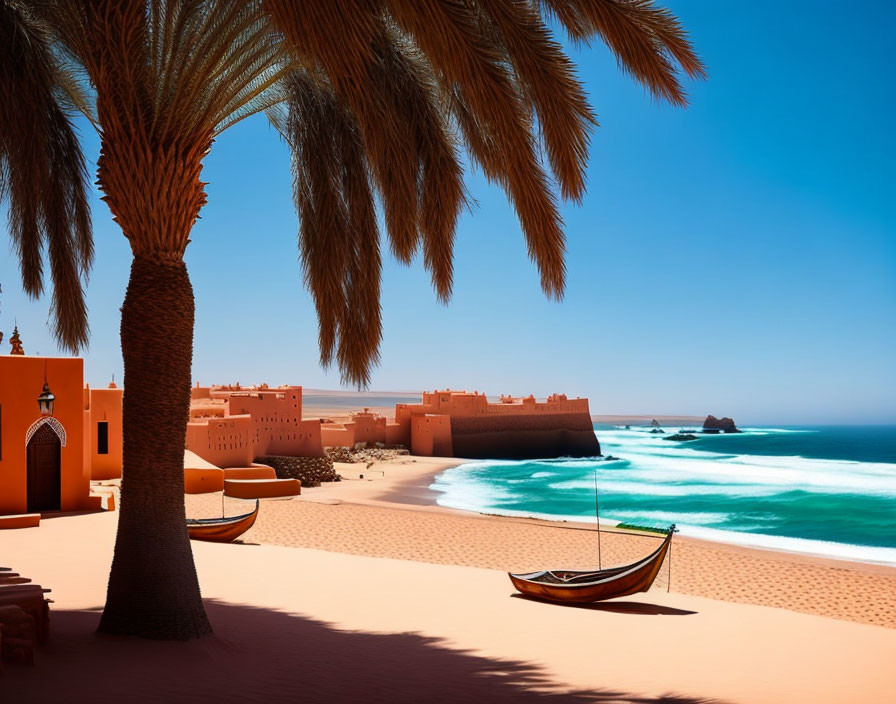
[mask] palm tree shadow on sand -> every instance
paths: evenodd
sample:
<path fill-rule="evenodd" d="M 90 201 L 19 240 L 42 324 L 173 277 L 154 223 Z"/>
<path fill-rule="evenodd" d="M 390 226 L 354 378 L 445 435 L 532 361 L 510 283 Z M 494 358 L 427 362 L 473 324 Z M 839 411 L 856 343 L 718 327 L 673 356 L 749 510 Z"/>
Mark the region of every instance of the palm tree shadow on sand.
<path fill-rule="evenodd" d="M 66 701 L 116 702 L 267 702 L 452 702 L 456 701 L 511 702 L 589 702 L 623 704 L 722 704 L 717 700 L 670 694 L 652 697 L 607 690 L 567 690 L 535 663 L 488 658 L 451 648 L 438 639 L 411 633 L 385 634 L 342 630 L 306 617 L 244 605 L 206 601 L 217 636 L 185 642 L 165 642 L 97 635 L 100 611 L 53 611 L 50 644 L 38 652 L 34 668 L 10 664 L 2 676 L 3 700 L 41 702 Z"/>
<path fill-rule="evenodd" d="M 628 614 L 651 615 L 673 615 L 680 616 L 697 614 L 696 611 L 675 608 L 657 604 L 629 601 L 607 601 L 603 602 L 558 604 L 541 600 L 518 593 L 512 593 L 511 597 L 556 608 L 574 608 Z"/>

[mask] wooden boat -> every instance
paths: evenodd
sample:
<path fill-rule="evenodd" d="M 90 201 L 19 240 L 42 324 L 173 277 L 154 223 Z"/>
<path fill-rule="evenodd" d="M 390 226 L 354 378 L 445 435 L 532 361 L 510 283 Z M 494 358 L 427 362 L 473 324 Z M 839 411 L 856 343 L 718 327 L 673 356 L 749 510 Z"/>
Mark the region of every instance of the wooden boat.
<path fill-rule="evenodd" d="M 256 498 L 255 508 L 252 512 L 238 516 L 206 519 L 187 519 L 187 530 L 191 539 L 215 542 L 231 542 L 250 529 L 256 520 L 259 509 L 259 502 Z"/>
<path fill-rule="evenodd" d="M 525 596 L 558 603 L 589 603 L 648 591 L 653 583 L 670 548 L 675 526 L 671 525 L 661 545 L 651 554 L 639 561 L 623 566 L 590 571 L 557 570 L 518 574 L 508 573 L 515 588 Z"/>

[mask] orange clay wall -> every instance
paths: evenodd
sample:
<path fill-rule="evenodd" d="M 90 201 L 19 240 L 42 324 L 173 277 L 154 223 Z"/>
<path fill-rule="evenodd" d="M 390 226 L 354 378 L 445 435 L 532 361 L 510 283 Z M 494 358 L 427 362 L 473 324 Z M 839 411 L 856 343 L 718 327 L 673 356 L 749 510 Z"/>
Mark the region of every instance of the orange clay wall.
<path fill-rule="evenodd" d="M 61 477 L 60 506 L 65 511 L 89 509 L 90 478 L 88 466 L 85 462 L 84 421 L 83 360 L 74 358 L 54 358 L 19 356 L 0 356 L 0 515 L 25 513 L 27 509 L 27 455 L 25 439 L 29 426 L 42 418 L 36 399 L 41 392 L 45 376 L 56 399 L 54 417 L 64 428 L 67 442 L 60 452 L 60 473 Z"/>
<path fill-rule="evenodd" d="M 322 445 L 325 447 L 354 447 L 354 426 L 346 427 L 352 424 L 343 424 L 329 423 L 327 424 L 322 424 L 320 429 Z"/>
<path fill-rule="evenodd" d="M 600 455 L 600 448 L 589 414 L 520 415 L 500 415 L 489 417 L 464 417 L 452 418 L 451 435 L 455 456 L 467 458 L 524 459 L 569 456 L 579 457 Z"/>
<path fill-rule="evenodd" d="M 489 403 L 485 394 L 445 390 L 423 393 L 422 404 L 396 404 L 396 422 L 410 434 L 410 444 L 414 454 L 429 454 L 430 445 L 438 441 L 430 436 L 429 424 L 417 421 L 419 417 L 442 416 L 450 419 L 451 450 L 454 456 L 474 458 L 543 458 L 561 456 L 594 456 L 600 454 L 600 447 L 594 433 L 587 399 L 569 399 L 564 395 L 554 394 L 545 402 L 538 402 L 531 396 L 506 403 Z"/>
<path fill-rule="evenodd" d="M 401 445 L 409 448 L 410 444 L 410 430 L 409 423 L 401 424 L 397 423 L 387 422 L 385 428 L 385 442 L 386 446 Z"/>
<path fill-rule="evenodd" d="M 84 432 L 88 466 L 90 467 L 90 477 L 94 480 L 120 479 L 122 467 L 122 410 L 123 390 L 117 388 L 93 389 L 85 388 L 84 392 L 86 400 Z M 99 441 L 100 433 L 100 423 L 107 423 L 107 445 L 105 453 L 100 453 Z"/>
<path fill-rule="evenodd" d="M 230 415 L 245 414 L 251 415 L 254 425 L 255 456 L 272 455 L 301 456 L 323 456 L 319 420 L 302 421 L 302 388 L 297 386 L 261 391 L 241 392 L 227 392 Z M 221 393 L 212 389 L 212 398 Z"/>
<path fill-rule="evenodd" d="M 323 448 L 321 438 L 321 424 L 317 419 L 307 421 L 295 421 L 272 425 L 268 428 L 259 428 L 260 423 L 256 422 L 259 440 L 256 449 L 256 456 L 269 455 L 302 456 L 323 456 Z"/>
<path fill-rule="evenodd" d="M 361 424 L 354 422 L 321 424 L 321 435 L 323 447 L 353 447 L 356 442 L 366 442 L 370 444 L 381 443 L 387 446 L 400 445 L 410 448 L 410 422 L 402 424 L 388 422 L 385 418 L 380 418 L 373 424 Z"/>
<path fill-rule="evenodd" d="M 415 415 L 411 422 L 411 452 L 416 455 L 448 457 L 454 456 L 452 444 L 451 423 L 451 418 L 444 415 Z"/>
<path fill-rule="evenodd" d="M 286 387 L 241 389 L 225 387 L 196 387 L 192 389 L 191 421 L 188 425 L 186 448 L 211 463 L 223 468 L 249 466 L 256 457 L 267 455 L 308 456 L 317 457 L 324 455 L 319 420 L 302 421 L 302 388 L 297 386 Z"/>
<path fill-rule="evenodd" d="M 329 447 L 341 446 L 352 447 L 357 443 L 365 443 L 369 445 L 382 444 L 387 445 L 402 444 L 407 445 L 409 441 L 409 435 L 404 428 L 396 424 L 387 422 L 386 418 L 377 414 L 364 411 L 353 415 L 351 421 L 340 423 L 325 423 L 321 425 L 322 446 Z"/>
<path fill-rule="evenodd" d="M 206 461 L 220 468 L 249 466 L 254 459 L 255 453 L 253 440 L 255 428 L 251 417 L 243 415 L 188 423 L 185 447 Z"/>
<path fill-rule="evenodd" d="M 407 422 L 411 416 L 428 413 L 449 415 L 453 417 L 468 416 L 508 416 L 566 414 L 584 414 L 590 417 L 588 399 L 568 399 L 564 396 L 553 396 L 563 400 L 541 402 L 537 402 L 531 397 L 511 403 L 489 403 L 485 394 L 449 391 L 423 393 L 422 404 L 396 404 L 396 422 Z"/>
<path fill-rule="evenodd" d="M 372 445 L 376 443 L 381 443 L 385 444 L 386 436 L 386 421 L 385 417 L 370 413 L 358 413 L 353 416 L 354 430 L 354 443 L 364 442 Z"/>

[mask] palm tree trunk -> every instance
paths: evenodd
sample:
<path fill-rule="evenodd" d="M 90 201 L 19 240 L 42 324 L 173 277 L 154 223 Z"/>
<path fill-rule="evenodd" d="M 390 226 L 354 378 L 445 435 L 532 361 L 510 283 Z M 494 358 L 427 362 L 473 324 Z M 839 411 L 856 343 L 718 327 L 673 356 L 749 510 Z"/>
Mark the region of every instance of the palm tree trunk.
<path fill-rule="evenodd" d="M 117 538 L 104 611 L 99 628 L 101 632 L 160 639 L 183 640 L 212 633 L 203 605 L 185 521 L 183 456 L 190 398 L 194 305 L 192 288 L 184 262 L 160 262 L 137 256 L 132 263 L 130 279 L 122 311 L 121 337 L 124 366 L 123 430 L 123 474 Z"/>

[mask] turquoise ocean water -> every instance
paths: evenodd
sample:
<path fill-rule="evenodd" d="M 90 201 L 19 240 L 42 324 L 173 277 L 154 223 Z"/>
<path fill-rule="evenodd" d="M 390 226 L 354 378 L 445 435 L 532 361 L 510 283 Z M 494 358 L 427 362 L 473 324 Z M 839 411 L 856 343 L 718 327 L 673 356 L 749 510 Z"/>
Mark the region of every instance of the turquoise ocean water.
<path fill-rule="evenodd" d="M 662 527 L 676 522 L 684 535 L 725 542 L 896 565 L 896 426 L 868 427 L 827 427 L 745 428 L 743 434 L 699 436 L 698 440 L 682 443 L 668 441 L 646 429 L 595 428 L 604 453 L 619 459 L 559 459 L 523 461 L 475 461 L 445 471 L 432 483 L 440 505 L 487 513 L 582 521 L 594 521 L 594 478 L 597 471 L 601 519 Z"/>

